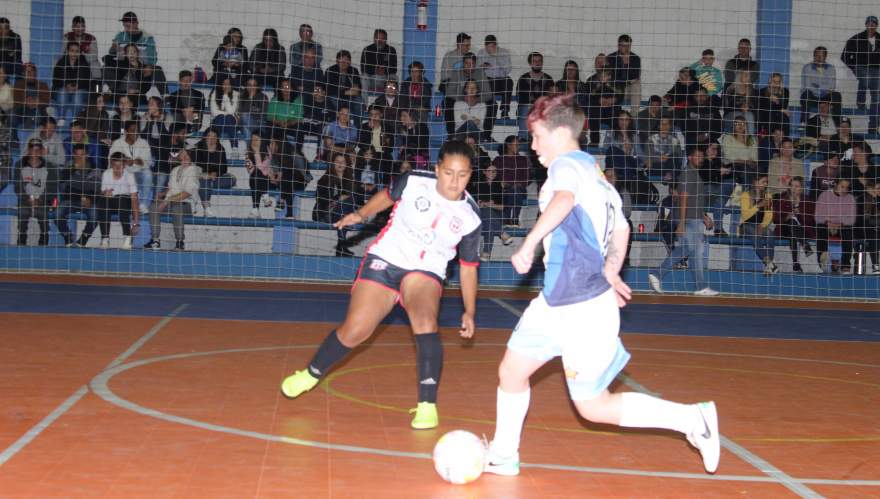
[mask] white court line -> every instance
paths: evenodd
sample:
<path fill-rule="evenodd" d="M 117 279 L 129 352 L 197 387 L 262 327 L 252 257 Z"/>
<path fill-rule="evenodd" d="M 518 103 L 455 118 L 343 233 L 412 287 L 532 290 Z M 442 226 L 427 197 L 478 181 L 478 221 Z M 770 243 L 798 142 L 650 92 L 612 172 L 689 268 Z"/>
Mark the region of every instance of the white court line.
<path fill-rule="evenodd" d="M 818 498 L 822 496 L 762 458 L 742 447 L 724 436 L 720 436 L 722 446 L 730 452 L 745 461 L 801 497 L 808 498 Z M 635 381 L 631 377 L 627 376 L 621 380 L 635 390 L 647 394 L 653 394 L 647 388 Z M 504 308 L 518 317 L 522 317 L 522 311 L 500 299 L 492 298 L 493 302 Z"/>
<path fill-rule="evenodd" d="M 88 385 L 83 385 L 49 414 L 30 429 L 0 454 L 0 466 L 6 463 L 72 407 L 88 393 Z M 105 369 L 110 369 L 119 365 L 134 353 L 168 324 L 171 320 L 188 307 L 188 304 L 183 304 L 164 317 L 145 334 L 124 352 L 115 358 Z"/>

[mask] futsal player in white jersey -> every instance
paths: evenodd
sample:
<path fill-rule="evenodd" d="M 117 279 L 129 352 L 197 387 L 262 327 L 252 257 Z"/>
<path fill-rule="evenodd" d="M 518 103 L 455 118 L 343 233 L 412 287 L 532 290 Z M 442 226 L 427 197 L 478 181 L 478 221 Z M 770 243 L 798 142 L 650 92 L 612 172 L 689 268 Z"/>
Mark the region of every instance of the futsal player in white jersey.
<path fill-rule="evenodd" d="M 619 277 L 628 241 L 629 227 L 621 211 L 621 199 L 613 187 L 606 182 L 593 157 L 579 149 L 578 139 L 583 126 L 584 116 L 570 94 L 553 97 L 543 97 L 534 104 L 526 120 L 532 136 L 532 147 L 549 173 L 539 195 L 540 217 L 511 260 L 517 273 L 526 273 L 531 267 L 537 245 L 543 243 L 546 267 L 543 290 L 529 305 L 512 334 L 499 370 L 500 383 L 497 392 L 497 415 L 495 436 L 489 447 L 485 471 L 508 476 L 519 474 L 519 447 L 522 428 L 530 402 L 530 376 L 550 359 L 561 356 L 570 397 L 581 416 L 593 422 L 643 428 L 662 428 L 679 431 L 701 452 L 705 469 L 712 474 L 717 468 L 720 452 L 716 408 L 712 402 L 689 405 L 674 403 L 640 393 L 610 393 L 608 387 L 630 358 L 619 338 L 619 309 L 631 298 L 631 290 Z"/>
<path fill-rule="evenodd" d="M 367 250 L 352 288 L 348 311 L 344 322 L 327 336 L 306 369 L 298 371 L 283 381 L 282 392 L 291 399 L 313 388 L 329 370 L 355 347 L 367 339 L 398 301 L 405 308 L 415 337 L 419 383 L 417 407 L 411 425 L 414 429 L 435 428 L 439 423 L 436 401 L 443 360 L 442 345 L 438 331 L 438 311 L 447 265 L 459 252 L 461 291 L 464 304 L 460 333 L 463 338 L 473 337 L 477 287 L 477 269 L 479 264 L 480 226 L 479 207 L 465 190 L 472 172 L 470 147 L 462 141 L 449 141 L 442 146 L 435 172 L 414 171 L 403 175 L 357 210 L 334 224 L 338 228 L 361 223 L 372 216 L 394 206 L 388 223 Z"/>

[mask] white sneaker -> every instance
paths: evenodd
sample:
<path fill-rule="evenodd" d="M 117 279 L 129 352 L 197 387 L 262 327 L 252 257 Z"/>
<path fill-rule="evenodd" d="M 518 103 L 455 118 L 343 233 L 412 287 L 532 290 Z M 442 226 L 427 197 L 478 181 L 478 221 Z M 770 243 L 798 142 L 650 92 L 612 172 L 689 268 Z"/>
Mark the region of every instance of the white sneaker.
<path fill-rule="evenodd" d="M 122 248 L 122 249 L 127 250 L 133 249 L 132 248 L 132 237 L 130 236 L 126 236 L 123 241 Z"/>
<path fill-rule="evenodd" d="M 879 274 L 880 274 L 880 265 L 876 265 L 875 263 L 872 268 L 872 274 L 876 275 Z"/>
<path fill-rule="evenodd" d="M 777 273 L 778 271 L 778 267 L 774 262 L 770 261 L 770 262 L 766 263 L 763 270 L 764 275 L 772 275 Z"/>
<path fill-rule="evenodd" d="M 703 459 L 704 468 L 709 473 L 714 473 L 717 469 L 720 458 L 720 436 L 718 430 L 717 410 L 714 402 L 700 402 L 695 406 L 699 413 L 700 417 L 700 422 L 694 430 L 685 436 L 689 443 L 699 450 Z"/>
<path fill-rule="evenodd" d="M 260 214 L 260 212 L 258 208 L 252 208 L 250 211 L 250 217 L 253 218 L 259 218 Z"/>
<path fill-rule="evenodd" d="M 500 457 L 492 451 L 491 444 L 486 453 L 486 457 L 484 467 L 484 472 L 490 473 L 503 476 L 515 476 L 519 474 L 520 468 L 520 461 L 518 452 L 508 457 Z"/>
<path fill-rule="evenodd" d="M 720 293 L 719 292 L 707 286 L 707 287 L 704 288 L 694 292 L 694 295 L 697 296 L 709 297 L 718 295 Z"/>
<path fill-rule="evenodd" d="M 206 206 L 204 209 L 204 216 L 207 217 L 214 217 L 216 216 L 211 207 L 212 206 Z"/>
<path fill-rule="evenodd" d="M 108 249 L 110 246 L 110 242 L 109 238 L 102 238 L 99 247 L 102 249 Z"/>
<path fill-rule="evenodd" d="M 663 292 L 662 288 L 662 284 L 659 278 L 654 275 L 649 273 L 648 278 L 650 287 L 656 292 L 662 294 Z"/>

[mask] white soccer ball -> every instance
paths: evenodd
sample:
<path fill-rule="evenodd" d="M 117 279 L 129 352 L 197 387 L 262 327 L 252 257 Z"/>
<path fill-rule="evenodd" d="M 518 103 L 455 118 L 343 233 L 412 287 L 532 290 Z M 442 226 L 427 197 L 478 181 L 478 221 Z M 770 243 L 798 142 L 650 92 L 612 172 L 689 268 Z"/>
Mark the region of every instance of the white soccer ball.
<path fill-rule="evenodd" d="M 439 439 L 434 448 L 433 454 L 434 468 L 445 481 L 455 484 L 465 484 L 476 480 L 482 473 L 484 468 L 487 450 L 484 441 L 474 434 L 464 430 L 455 430 L 445 434 Z"/>

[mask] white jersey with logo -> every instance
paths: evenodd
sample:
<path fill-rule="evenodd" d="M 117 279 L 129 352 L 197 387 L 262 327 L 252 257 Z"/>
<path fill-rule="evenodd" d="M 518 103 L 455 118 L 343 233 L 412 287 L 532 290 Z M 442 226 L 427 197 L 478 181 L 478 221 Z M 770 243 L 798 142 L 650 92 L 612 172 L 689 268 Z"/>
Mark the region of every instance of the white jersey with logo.
<path fill-rule="evenodd" d="M 375 255 L 392 264 L 403 269 L 429 271 L 445 279 L 448 262 L 455 257 L 458 250 L 461 265 L 479 265 L 479 248 L 481 237 L 479 207 L 468 193 L 464 192 L 460 200 L 452 201 L 445 199 L 437 190 L 437 180 L 434 172 L 414 171 L 403 175 L 393 182 L 387 192 L 391 199 L 395 202 L 389 222 L 368 249 L 368 253 Z"/>

